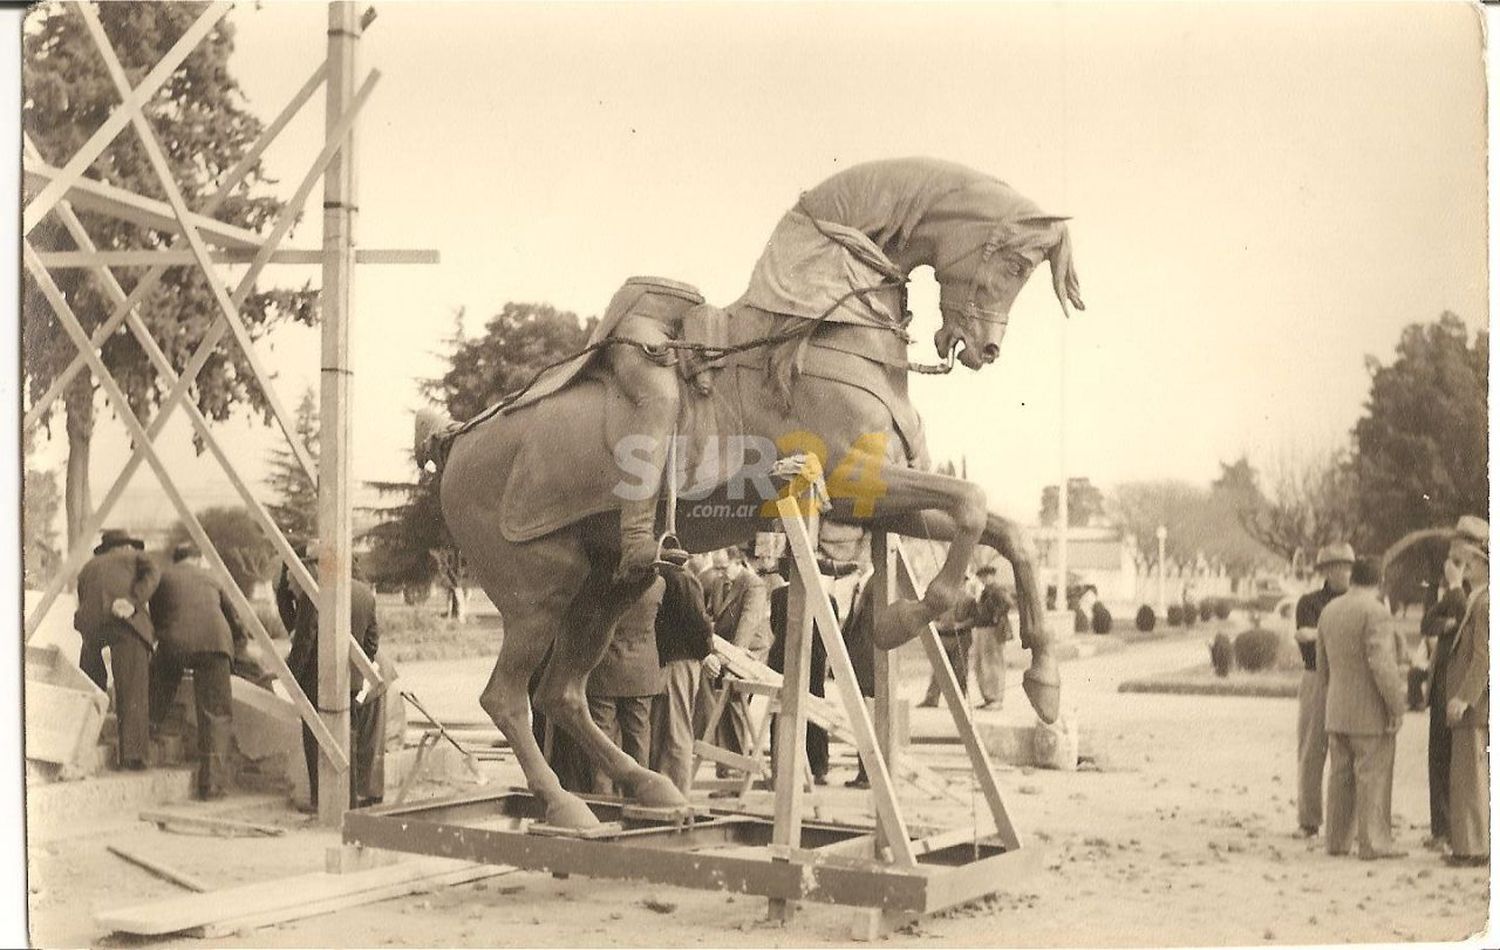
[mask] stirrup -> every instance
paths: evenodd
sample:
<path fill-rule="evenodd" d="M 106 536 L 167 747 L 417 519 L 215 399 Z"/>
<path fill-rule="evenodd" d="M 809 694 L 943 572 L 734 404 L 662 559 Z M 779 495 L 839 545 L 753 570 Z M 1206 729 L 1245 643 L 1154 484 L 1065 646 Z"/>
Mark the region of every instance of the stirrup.
<path fill-rule="evenodd" d="M 690 557 L 689 553 L 682 547 L 680 541 L 674 533 L 669 532 L 662 535 L 658 542 L 656 555 L 652 566 L 658 570 L 681 571 Z"/>

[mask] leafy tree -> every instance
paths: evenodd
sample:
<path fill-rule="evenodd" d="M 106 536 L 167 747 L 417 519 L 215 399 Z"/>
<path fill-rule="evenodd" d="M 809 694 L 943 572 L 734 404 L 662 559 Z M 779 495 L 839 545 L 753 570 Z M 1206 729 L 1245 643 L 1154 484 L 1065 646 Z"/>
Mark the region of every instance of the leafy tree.
<path fill-rule="evenodd" d="M 252 515 L 242 507 L 211 507 L 196 513 L 200 523 L 228 569 L 231 576 L 247 597 L 253 595 L 257 584 L 269 579 L 275 566 L 279 561 L 274 548 Z M 191 541 L 191 535 L 183 522 L 178 521 L 168 533 L 168 546 Z"/>
<path fill-rule="evenodd" d="M 371 544 L 363 571 L 373 583 L 397 584 L 407 591 L 428 588 L 435 581 L 444 589 L 447 599 L 444 616 L 463 620 L 463 565 L 442 518 L 438 493 L 438 476 L 423 471 L 416 482 L 368 482 L 383 497 L 396 497 L 396 503 L 371 509 L 381 521 L 361 536 Z"/>
<path fill-rule="evenodd" d="M 486 325 L 484 335 L 467 339 L 459 329 L 449 341 L 452 348 L 447 372 L 423 386 L 427 395 L 442 402 L 455 420 L 471 418 L 530 380 L 537 371 L 583 347 L 596 320 L 582 321 L 574 314 L 543 304 L 508 302 Z"/>
<path fill-rule="evenodd" d="M 1068 482 L 1068 527 L 1083 527 L 1095 522 L 1105 514 L 1105 503 L 1103 493 L 1086 477 L 1069 477 Z M 1054 526 L 1058 517 L 1058 486 L 1049 484 L 1043 488 L 1038 522 L 1043 526 Z"/>
<path fill-rule="evenodd" d="M 318 524 L 318 493 L 316 483 L 304 470 L 285 442 L 281 440 L 272 451 L 266 482 L 278 500 L 267 507 L 278 526 L 294 544 L 312 539 L 316 536 Z M 295 411 L 294 426 L 297 434 L 314 462 L 318 460 L 319 408 L 316 393 L 310 386 L 304 392 Z"/>
<path fill-rule="evenodd" d="M 23 473 L 21 519 L 23 571 L 25 585 L 32 588 L 41 586 L 57 567 L 60 557 L 54 523 L 62 501 L 55 472 L 35 468 L 28 465 Z M 27 438 L 23 446 L 23 458 L 29 458 L 33 439 Z"/>
<path fill-rule="evenodd" d="M 1107 507 L 1109 515 L 1137 539 L 1140 552 L 1152 565 L 1156 560 L 1155 532 L 1158 526 L 1166 526 L 1165 554 L 1171 560 L 1182 563 L 1194 560 L 1200 555 L 1223 564 L 1232 575 L 1243 575 L 1274 560 L 1273 555 L 1245 532 L 1240 522 L 1232 494 L 1216 486 L 1210 490 L 1178 479 L 1122 483 L 1117 486 Z"/>
<path fill-rule="evenodd" d="M 263 130 L 262 122 L 248 111 L 241 88 L 228 69 L 235 41 L 233 25 L 223 20 L 182 64 L 145 109 L 189 207 L 200 208 Z M 32 9 L 23 34 L 23 128 L 48 164 L 64 165 L 118 103 L 118 95 L 80 17 L 68 4 L 48 3 Z M 205 3 L 116 2 L 93 6 L 129 77 L 137 84 L 204 9 Z M 171 268 L 137 310 L 174 366 L 183 366 L 219 313 L 198 268 Z M 65 490 L 69 547 L 73 545 L 90 513 L 89 446 L 96 418 L 96 385 L 87 370 L 77 375 L 60 402 L 68 443 Z M 53 382 L 77 352 L 33 282 L 23 275 L 22 367 L 27 394 L 35 401 Z M 269 408 L 238 348 L 226 345 L 207 362 L 194 389 L 198 406 L 210 419 L 225 420 L 236 407 L 249 406 L 269 416 Z M 133 411 L 145 419 L 166 390 L 134 340 L 122 333 L 112 336 L 102 349 L 102 359 L 118 379 Z M 123 130 L 88 170 L 90 177 L 161 200 L 166 199 L 133 128 Z M 254 337 L 282 319 L 313 323 L 317 296 L 305 286 L 298 291 L 272 290 L 250 294 L 240 311 Z M 236 192 L 214 214 L 222 222 L 261 231 L 282 207 L 280 200 L 260 192 L 267 180 L 258 162 Z M 162 247 L 172 235 L 81 210 L 77 214 L 101 250 Z M 114 308 L 103 291 L 84 270 L 58 270 L 53 276 L 87 332 L 103 322 Z M 34 228 L 29 238 L 39 251 L 75 249 L 55 214 Z M 138 269 L 119 269 L 116 275 L 128 293 L 144 273 Z"/>
<path fill-rule="evenodd" d="M 1359 482 L 1358 512 L 1371 550 L 1381 550 L 1414 529 L 1453 524 L 1460 515 L 1488 513 L 1488 332 L 1480 330 L 1471 342 L 1463 320 L 1447 311 L 1434 323 L 1409 325 L 1402 332 L 1394 361 L 1385 366 L 1372 357 L 1366 360 L 1372 383 L 1364 415 L 1354 426 L 1355 454 L 1353 467 Z"/>
<path fill-rule="evenodd" d="M 1218 484 L 1233 497 L 1244 531 L 1267 548 L 1291 561 L 1299 550 L 1310 562 L 1319 546 L 1342 540 L 1357 544 L 1363 540 L 1357 508 L 1357 490 L 1349 458 L 1340 451 L 1310 454 L 1298 459 L 1284 455 L 1270 467 L 1270 492 L 1261 493 L 1258 474 L 1243 457 L 1233 466 L 1226 466 Z"/>

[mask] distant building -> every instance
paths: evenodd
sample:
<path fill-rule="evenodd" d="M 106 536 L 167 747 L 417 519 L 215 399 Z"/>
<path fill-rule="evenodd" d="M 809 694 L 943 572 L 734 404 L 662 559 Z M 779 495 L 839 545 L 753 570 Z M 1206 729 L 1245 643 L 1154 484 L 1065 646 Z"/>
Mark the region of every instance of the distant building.
<path fill-rule="evenodd" d="M 1071 584 L 1091 585 L 1096 588 L 1100 599 L 1107 602 L 1133 602 L 1137 595 L 1136 540 L 1118 526 L 1092 525 L 1072 527 L 1067 530 L 1067 563 Z M 1038 567 L 1043 585 L 1054 584 L 1058 561 L 1058 530 L 1054 527 L 1038 527 L 1030 529 L 1038 554 Z"/>

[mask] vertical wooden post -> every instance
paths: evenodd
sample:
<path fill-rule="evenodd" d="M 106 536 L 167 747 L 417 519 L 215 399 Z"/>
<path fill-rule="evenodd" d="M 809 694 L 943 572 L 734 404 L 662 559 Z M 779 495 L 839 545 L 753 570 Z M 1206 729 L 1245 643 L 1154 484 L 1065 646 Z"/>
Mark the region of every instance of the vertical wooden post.
<path fill-rule="evenodd" d="M 815 568 L 810 577 L 793 558 L 790 581 L 784 649 L 784 668 L 779 704 L 780 710 L 773 753 L 775 766 L 775 799 L 773 844 L 789 848 L 800 848 L 804 789 L 804 769 L 812 640 L 814 633 L 814 597 L 825 597 Z M 796 914 L 795 902 L 771 898 L 767 912 L 774 921 L 787 922 Z M 806 517 L 808 532 L 816 544 L 819 516 L 814 508 Z"/>
<path fill-rule="evenodd" d="M 349 640 L 351 625 L 351 574 L 352 536 L 349 498 L 350 474 L 349 335 L 353 301 L 355 182 L 354 130 L 351 126 L 340 150 L 325 172 L 324 182 L 319 488 L 319 554 L 318 704 L 323 720 L 344 752 L 350 751 L 350 701 Z M 334 0 L 328 8 L 328 68 L 325 130 L 334 135 L 341 117 L 350 106 L 355 89 L 359 24 L 353 0 Z M 323 823 L 339 824 L 348 806 L 353 767 L 342 769 L 325 755 L 318 756 L 318 814 Z"/>
<path fill-rule="evenodd" d="M 895 651 L 876 649 L 874 653 L 874 694 L 873 723 L 878 747 L 891 774 L 898 774 L 895 759 L 898 753 L 894 732 L 894 711 L 895 688 L 898 677 L 898 658 Z M 874 590 L 871 608 L 873 613 L 871 630 L 878 621 L 881 613 L 892 600 L 891 549 L 887 532 L 875 529 L 871 536 L 871 556 L 873 573 L 868 582 Z M 889 843 L 888 830 L 877 815 L 875 834 L 877 857 Z"/>

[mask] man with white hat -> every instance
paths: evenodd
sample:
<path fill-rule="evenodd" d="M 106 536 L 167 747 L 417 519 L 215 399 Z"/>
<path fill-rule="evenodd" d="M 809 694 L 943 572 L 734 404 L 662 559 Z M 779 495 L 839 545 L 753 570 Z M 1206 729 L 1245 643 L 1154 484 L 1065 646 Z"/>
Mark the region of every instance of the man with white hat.
<path fill-rule="evenodd" d="M 1299 687 L 1298 736 L 1298 834 L 1304 838 L 1318 835 L 1323 819 L 1323 782 L 1329 742 L 1325 730 L 1326 692 L 1317 670 L 1317 632 L 1319 620 L 1325 607 L 1348 590 L 1355 557 L 1352 545 L 1343 542 L 1325 545 L 1318 552 L 1314 565 L 1325 581 L 1322 587 L 1300 597 L 1295 614 L 1295 636 L 1304 664 L 1304 672 Z"/>
<path fill-rule="evenodd" d="M 1453 643 L 1445 672 L 1447 701 L 1446 715 L 1452 739 L 1449 781 L 1449 828 L 1451 852 L 1445 860 L 1454 866 L 1485 866 L 1489 859 L 1489 765 L 1488 761 L 1489 665 L 1488 523 L 1474 516 L 1460 517 L 1450 555 L 1462 560 L 1471 589 L 1465 614 Z"/>

